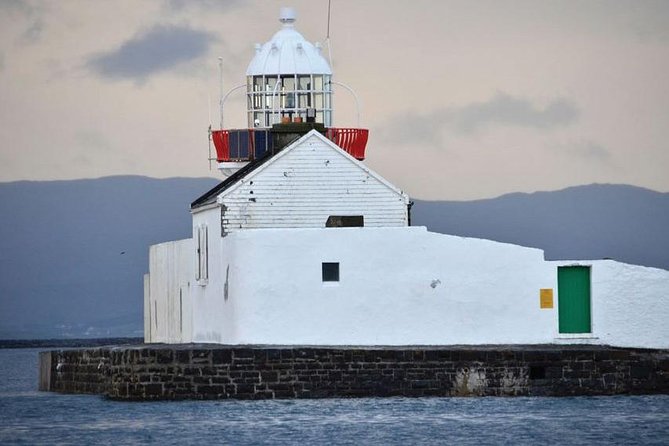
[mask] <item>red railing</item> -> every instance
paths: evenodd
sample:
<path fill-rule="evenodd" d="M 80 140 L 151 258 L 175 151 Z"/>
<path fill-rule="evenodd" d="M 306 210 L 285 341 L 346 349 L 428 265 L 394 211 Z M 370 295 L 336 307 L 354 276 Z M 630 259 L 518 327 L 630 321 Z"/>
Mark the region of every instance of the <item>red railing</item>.
<path fill-rule="evenodd" d="M 368 139 L 369 129 L 347 128 L 326 128 L 326 137 L 343 149 L 352 156 L 359 160 L 364 160 L 365 156 L 365 150 Z"/>
<path fill-rule="evenodd" d="M 229 148 L 229 130 L 211 130 L 211 137 L 215 147 L 216 153 L 216 158 L 218 162 L 230 161 Z"/>
<path fill-rule="evenodd" d="M 245 129 L 241 130 L 212 130 L 210 135 L 216 150 L 216 158 L 218 162 L 241 161 L 249 161 L 268 150 L 273 150 L 270 130 L 260 130 L 257 138 L 263 137 L 257 152 L 255 145 L 256 135 L 254 129 Z M 326 128 L 326 137 L 352 156 L 359 160 L 364 160 L 369 131 L 368 129 L 348 128 Z M 235 143 L 231 154 L 231 133 L 233 134 Z"/>

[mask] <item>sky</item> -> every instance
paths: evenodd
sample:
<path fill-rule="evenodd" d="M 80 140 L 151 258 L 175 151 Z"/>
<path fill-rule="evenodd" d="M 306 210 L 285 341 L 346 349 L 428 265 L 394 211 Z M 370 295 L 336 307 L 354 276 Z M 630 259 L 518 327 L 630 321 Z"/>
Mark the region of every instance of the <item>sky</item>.
<path fill-rule="evenodd" d="M 329 47 L 335 80 L 353 88 L 361 101 L 361 127 L 371 129 L 365 164 L 417 199 L 469 200 L 594 183 L 624 183 L 669 192 L 669 1 L 559 1 L 331 0 Z M 219 122 L 219 56 L 222 60 L 224 90 L 245 83 L 245 70 L 254 53 L 254 44 L 267 41 L 279 28 L 279 7 L 292 6 L 297 12 L 296 28 L 310 41 L 327 43 L 328 0 L 257 1 L 175 0 L 54 1 L 0 0 L 0 182 L 104 177 L 112 175 L 144 175 L 156 178 L 221 176 L 208 162 L 207 126 Z M 353 95 L 341 87 L 335 87 L 335 127 L 358 126 Z M 233 94 L 225 107 L 225 127 L 246 128 L 244 95 Z"/>

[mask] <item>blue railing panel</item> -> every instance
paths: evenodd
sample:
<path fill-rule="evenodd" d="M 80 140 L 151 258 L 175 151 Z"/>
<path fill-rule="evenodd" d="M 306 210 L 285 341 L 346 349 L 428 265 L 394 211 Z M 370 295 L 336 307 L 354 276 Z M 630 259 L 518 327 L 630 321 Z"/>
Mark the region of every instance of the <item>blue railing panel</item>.
<path fill-rule="evenodd" d="M 271 136 L 269 131 L 265 130 L 255 130 L 254 133 L 254 155 L 255 159 L 258 159 L 265 155 L 267 151 L 271 150 L 272 140 Z"/>

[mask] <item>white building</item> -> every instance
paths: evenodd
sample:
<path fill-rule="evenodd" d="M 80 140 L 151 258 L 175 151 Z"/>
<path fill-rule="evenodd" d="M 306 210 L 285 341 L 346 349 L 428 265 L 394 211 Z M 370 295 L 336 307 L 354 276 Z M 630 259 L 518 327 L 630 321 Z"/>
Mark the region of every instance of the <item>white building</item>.
<path fill-rule="evenodd" d="M 188 343 L 338 345 L 416 345 L 590 343 L 632 347 L 669 348 L 669 271 L 624 264 L 610 260 L 545 262 L 542 250 L 484 240 L 430 233 L 423 227 L 410 227 L 409 197 L 363 164 L 367 130 L 333 128 L 331 71 L 318 46 L 309 44 L 293 27 L 294 14 L 282 12 L 283 28 L 268 43 L 258 47 L 247 72 L 249 129 L 213 131 L 220 169 L 231 176 L 192 203 L 193 238 L 151 246 L 149 273 L 145 277 L 145 338 L 147 342 Z"/>

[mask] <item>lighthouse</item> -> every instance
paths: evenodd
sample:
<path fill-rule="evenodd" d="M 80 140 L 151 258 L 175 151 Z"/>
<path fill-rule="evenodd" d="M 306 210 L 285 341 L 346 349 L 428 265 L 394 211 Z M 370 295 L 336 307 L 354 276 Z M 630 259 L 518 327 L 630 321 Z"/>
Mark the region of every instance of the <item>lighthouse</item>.
<path fill-rule="evenodd" d="M 366 128 L 340 128 L 334 124 L 333 73 L 318 45 L 309 43 L 296 29 L 295 13 L 285 8 L 280 15 L 280 28 L 268 42 L 257 46 L 248 66 L 245 83 L 232 90 L 245 92 L 247 103 L 247 129 L 216 129 L 210 133 L 216 148 L 216 162 L 226 178 L 191 202 L 192 237 L 150 246 L 149 272 L 144 279 L 144 330 L 146 342 L 254 345 L 384 346 L 589 343 L 626 347 L 667 348 L 669 342 L 668 272 L 606 260 L 546 260 L 542 250 L 486 240 L 439 234 L 411 225 L 409 195 L 363 163 L 368 135 Z"/>
<path fill-rule="evenodd" d="M 234 88 L 221 98 L 221 116 L 223 117 L 225 99 L 234 91 L 245 88 L 247 109 L 247 129 L 219 129 L 211 131 L 210 136 L 215 146 L 217 166 L 226 177 L 253 161 L 271 156 L 297 137 L 315 129 L 358 160 L 364 160 L 369 130 L 360 128 L 334 128 L 333 87 L 332 71 L 330 65 L 322 53 L 322 44 L 308 42 L 295 28 L 296 14 L 292 8 L 281 8 L 279 20 L 282 26 L 267 43 L 255 45 L 255 53 L 246 71 L 246 83 Z"/>
<path fill-rule="evenodd" d="M 285 8 L 280 14 L 281 29 L 265 44 L 257 46 L 244 84 L 230 91 L 246 89 L 248 122 L 246 129 L 215 129 L 210 134 L 216 146 L 216 161 L 227 178 L 191 203 L 192 237 L 150 246 L 148 274 L 144 276 L 144 342 L 168 345 L 107 347 L 40 353 L 40 388 L 68 392 L 97 392 L 116 399 L 135 400 L 178 399 L 241 399 L 406 396 L 524 395 L 611 395 L 621 393 L 666 393 L 669 388 L 669 271 L 626 264 L 612 260 L 546 260 L 543 250 L 488 240 L 434 233 L 409 223 L 410 197 L 363 163 L 367 129 L 335 127 L 331 70 L 318 45 L 307 42 L 295 29 L 295 13 Z M 550 222 L 552 212 L 543 213 L 542 221 Z"/>

